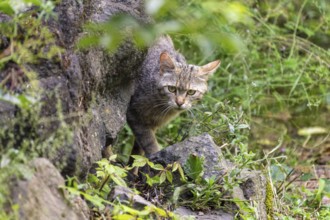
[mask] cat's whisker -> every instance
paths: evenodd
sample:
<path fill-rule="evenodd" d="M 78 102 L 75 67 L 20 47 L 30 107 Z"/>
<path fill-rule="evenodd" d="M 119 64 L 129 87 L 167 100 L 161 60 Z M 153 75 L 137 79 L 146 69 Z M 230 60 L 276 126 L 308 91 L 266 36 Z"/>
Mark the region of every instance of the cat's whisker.
<path fill-rule="evenodd" d="M 161 120 L 163 120 L 169 111 L 173 109 L 173 107 L 171 106 L 167 106 L 169 107 L 165 108 L 165 110 L 161 112 L 163 113 L 159 114 L 162 116 Z"/>
<path fill-rule="evenodd" d="M 195 118 L 195 116 L 192 110 L 193 109 L 187 109 L 187 111 L 191 114 L 189 115 L 193 118 Z"/>
<path fill-rule="evenodd" d="M 165 105 L 167 106 L 163 106 L 166 108 L 161 109 L 160 114 L 161 115 L 162 115 L 170 108 L 172 107 L 169 105 Z"/>
<path fill-rule="evenodd" d="M 171 106 L 166 106 L 160 113 L 160 115 L 165 116 L 167 111 L 167 110 L 171 108 Z"/>
<path fill-rule="evenodd" d="M 165 102 L 164 103 L 160 103 L 153 106 L 153 108 L 154 108 L 167 105 L 169 103 Z"/>
<path fill-rule="evenodd" d="M 162 103 L 160 103 L 153 106 L 152 109 L 156 109 L 156 113 L 161 113 L 165 107 L 166 108 L 168 105 L 168 103 L 166 102 Z"/>
<path fill-rule="evenodd" d="M 163 112 L 169 107 L 166 103 L 166 105 L 162 105 L 159 107 L 155 109 L 157 110 L 153 112 L 153 116 L 159 118 L 160 118 L 161 115 L 162 117 Z"/>

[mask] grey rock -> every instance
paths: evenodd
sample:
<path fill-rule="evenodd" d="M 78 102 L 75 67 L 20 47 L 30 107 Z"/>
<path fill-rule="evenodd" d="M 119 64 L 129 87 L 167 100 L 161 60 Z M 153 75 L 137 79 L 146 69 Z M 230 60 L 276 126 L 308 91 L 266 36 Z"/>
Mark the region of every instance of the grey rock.
<path fill-rule="evenodd" d="M 100 48 L 92 48 L 81 51 L 77 51 L 75 47 L 76 43 L 83 35 L 83 23 L 88 22 L 103 22 L 118 14 L 129 14 L 143 23 L 150 23 L 150 18 L 145 14 L 142 0 L 115 1 L 101 0 L 90 1 L 62 0 L 55 8 L 58 18 L 44 22 L 54 34 L 58 46 L 62 47 L 64 51 L 59 59 L 47 60 L 42 60 L 36 64 L 26 64 L 26 68 L 36 73 L 38 83 L 42 92 L 42 98 L 43 104 L 41 112 L 41 117 L 52 119 L 50 123 L 44 124 L 38 128 L 38 138 L 45 140 L 53 135 L 57 130 L 61 129 L 59 121 L 53 120 L 58 114 L 57 103 L 61 103 L 61 110 L 67 123 L 73 131 L 73 140 L 65 141 L 60 149 L 50 155 L 45 155 L 60 169 L 63 176 L 79 175 L 83 179 L 93 163 L 102 157 L 102 149 L 114 144 L 118 134 L 126 122 L 126 111 L 133 89 L 134 78 L 139 74 L 140 66 L 146 53 L 136 48 L 132 42 L 128 39 L 112 54 Z M 17 109 L 14 105 L 0 102 L 0 126 L 8 122 L 10 117 L 15 117 Z M 0 14 L 0 22 L 10 21 L 10 17 Z M 5 36 L 1 33 L 0 38 L 6 40 Z M 52 148 L 44 151 L 54 151 Z"/>
<path fill-rule="evenodd" d="M 75 197 L 70 200 L 65 197 L 66 193 L 59 189 L 59 186 L 64 186 L 64 179 L 58 171 L 52 164 L 50 161 L 44 158 L 37 158 L 31 162 L 31 169 L 35 169 L 31 177 L 23 180 L 17 180 L 11 187 L 13 201 L 19 205 L 19 213 L 20 219 L 42 220 L 47 219 L 47 220 L 70 219 L 74 220 L 75 219 L 80 220 L 89 219 L 89 211 L 85 202 L 79 197 Z"/>
<path fill-rule="evenodd" d="M 178 161 L 182 165 L 184 165 L 191 154 L 201 157 L 204 157 L 204 171 L 203 178 L 209 178 L 214 175 L 214 176 L 218 177 L 224 174 L 224 167 L 221 166 L 223 159 L 223 155 L 214 142 L 212 138 L 209 134 L 205 133 L 201 135 L 196 137 L 191 137 L 179 143 L 169 146 L 162 150 L 150 156 L 150 160 L 156 163 L 159 163 L 164 165 L 172 163 Z"/>
<path fill-rule="evenodd" d="M 95 12 L 91 15 L 91 20 L 98 22 L 103 22 L 107 20 L 112 16 L 116 14 L 125 13 L 130 15 L 144 22 L 146 21 L 150 21 L 150 19 L 146 14 L 144 11 L 143 1 L 135 0 L 120 1 L 114 0 L 106 1 L 102 0 L 98 0 L 93 4 L 93 9 L 91 10 Z"/>
<path fill-rule="evenodd" d="M 138 73 L 145 53 L 139 49 L 135 48 L 134 44 L 128 40 L 120 46 L 116 52 L 111 54 L 99 48 L 94 48 L 81 52 L 69 56 L 70 64 L 65 73 L 68 79 L 68 88 L 73 105 L 69 108 L 69 112 L 74 112 L 79 111 L 83 112 L 78 119 L 79 123 L 83 125 L 75 128 L 73 145 L 70 147 L 74 149 L 70 158 L 75 158 L 75 163 L 69 163 L 63 175 L 77 174 L 83 177 L 95 161 L 99 160 L 102 156 L 102 150 L 108 146 L 114 144 L 118 134 L 126 122 L 126 111 L 133 89 L 133 82 L 135 77 Z M 81 37 L 81 20 L 95 22 L 102 22 L 108 20 L 114 15 L 120 13 L 130 14 L 141 21 L 145 23 L 149 21 L 146 15 L 143 11 L 142 1 L 109 1 L 101 0 L 84 2 L 83 8 L 84 16 L 80 15 L 72 15 L 73 10 L 63 6 L 68 5 L 73 8 L 81 9 L 81 5 L 68 0 L 62 3 L 60 9 L 67 19 L 61 21 L 60 25 L 64 34 L 69 36 L 67 42 L 75 42 Z M 67 32 L 68 26 L 72 26 L 76 29 L 74 34 L 72 30 Z M 72 47 L 72 45 L 67 45 L 68 49 Z M 134 13 L 139 10 L 141 13 Z"/>
<path fill-rule="evenodd" d="M 121 186 L 116 186 L 112 189 L 109 200 L 110 199 L 112 201 L 116 199 L 119 199 L 120 202 L 124 204 L 130 204 L 136 209 L 142 210 L 146 206 L 153 206 L 153 204 L 142 197 L 133 192 L 130 188 L 125 187 Z"/>
<path fill-rule="evenodd" d="M 179 218 L 182 219 L 189 219 L 189 217 L 192 217 L 197 220 L 232 220 L 234 219 L 234 215 L 220 210 L 216 210 L 205 212 L 196 212 L 189 209 L 185 207 L 179 207 L 173 212 L 181 217 Z"/>

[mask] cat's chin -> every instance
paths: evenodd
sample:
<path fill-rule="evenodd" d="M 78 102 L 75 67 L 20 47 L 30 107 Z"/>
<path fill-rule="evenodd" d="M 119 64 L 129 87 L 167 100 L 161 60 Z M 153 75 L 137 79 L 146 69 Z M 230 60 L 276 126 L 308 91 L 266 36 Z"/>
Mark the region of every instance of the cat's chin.
<path fill-rule="evenodd" d="M 180 106 L 182 107 L 176 106 L 175 109 L 177 112 L 181 112 L 186 110 L 189 108 L 184 107 Z"/>

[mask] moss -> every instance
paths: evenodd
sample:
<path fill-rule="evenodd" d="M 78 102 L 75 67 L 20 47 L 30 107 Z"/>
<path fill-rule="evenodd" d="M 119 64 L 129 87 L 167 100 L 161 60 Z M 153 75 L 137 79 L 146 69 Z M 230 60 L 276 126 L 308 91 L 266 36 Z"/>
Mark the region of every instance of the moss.
<path fill-rule="evenodd" d="M 274 196 L 271 183 L 268 179 L 267 181 L 266 188 L 266 196 L 265 203 L 267 214 L 267 218 L 268 220 L 272 220 L 274 219 L 273 216 L 273 200 Z"/>

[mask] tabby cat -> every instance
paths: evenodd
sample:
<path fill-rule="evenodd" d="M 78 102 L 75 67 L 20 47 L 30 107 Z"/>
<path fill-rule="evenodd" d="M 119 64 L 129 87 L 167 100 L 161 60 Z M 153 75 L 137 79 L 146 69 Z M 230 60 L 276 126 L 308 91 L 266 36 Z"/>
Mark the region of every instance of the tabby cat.
<path fill-rule="evenodd" d="M 201 99 L 203 95 L 207 90 L 207 81 L 210 75 L 212 75 L 220 65 L 220 60 L 214 61 L 203 66 L 198 66 L 186 63 L 185 58 L 179 53 L 175 51 L 173 43 L 169 36 L 161 36 L 158 40 L 149 50 L 142 67 L 141 73 L 137 79 L 134 93 L 130 102 L 127 113 L 127 121 L 135 136 L 135 141 L 132 154 L 149 155 L 160 150 L 155 135 L 156 130 L 167 123 L 182 112 L 192 107 L 193 103 Z"/>

